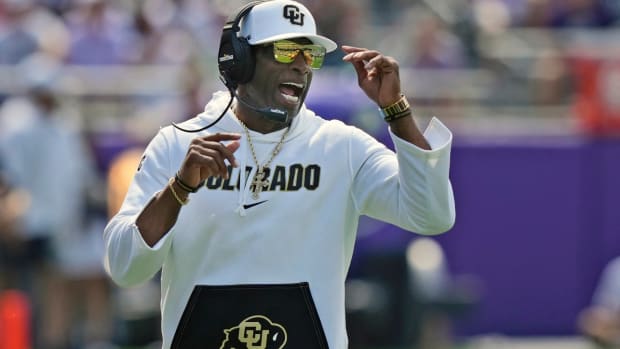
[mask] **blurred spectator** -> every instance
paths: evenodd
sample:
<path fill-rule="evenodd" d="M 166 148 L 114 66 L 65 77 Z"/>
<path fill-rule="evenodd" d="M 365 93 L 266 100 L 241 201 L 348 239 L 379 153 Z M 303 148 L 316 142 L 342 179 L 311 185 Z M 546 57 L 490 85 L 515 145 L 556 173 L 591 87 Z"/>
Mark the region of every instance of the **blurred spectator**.
<path fill-rule="evenodd" d="M 512 15 L 508 6 L 500 0 L 479 0 L 473 1 L 472 8 L 475 22 L 482 33 L 487 34 L 497 34 L 505 32 L 512 22 Z"/>
<path fill-rule="evenodd" d="M 29 55 L 37 51 L 39 47 L 36 38 L 27 29 L 25 23 L 28 16 L 34 8 L 33 1 L 17 1 L 14 0 L 5 2 L 4 7 L 5 12 L 2 21 L 4 24 L 0 29 L 0 64 L 16 64 Z"/>
<path fill-rule="evenodd" d="M 114 297 L 117 310 L 115 317 L 118 329 L 115 335 L 115 344 L 126 346 L 144 346 L 156 343 L 161 341 L 159 300 L 161 295 L 160 290 L 159 277 L 155 277 L 141 285 L 129 288 L 117 288 Z M 114 157 L 107 174 L 107 213 L 109 217 L 114 216 L 120 209 L 135 173 L 141 165 L 141 161 L 146 144 L 142 146 L 129 147 Z"/>
<path fill-rule="evenodd" d="M 562 57 L 561 52 L 550 47 L 539 54 L 533 61 L 529 73 L 530 79 L 530 83 L 528 87 L 530 94 L 528 98 L 531 104 L 553 104 L 557 105 L 566 102 L 570 95 L 572 87 L 572 82 L 570 78 L 570 71 L 565 58 Z"/>
<path fill-rule="evenodd" d="M 437 16 L 429 14 L 420 19 L 416 24 L 416 28 L 412 31 L 414 36 L 413 43 L 414 57 L 411 58 L 413 68 L 433 69 L 452 68 L 462 68 L 466 64 L 463 46 L 459 40 L 441 21 Z"/>
<path fill-rule="evenodd" d="M 73 64 L 121 64 L 124 51 L 128 47 L 127 40 L 132 37 L 130 16 L 126 13 L 115 8 L 110 2 L 103 0 L 76 0 L 76 5 L 65 15 L 72 38 L 70 50 L 67 61 Z"/>
<path fill-rule="evenodd" d="M 616 257 L 607 264 L 602 273 L 593 297 L 592 304 L 581 312 L 578 318 L 578 327 L 581 332 L 592 340 L 602 348 L 616 348 L 620 347 L 620 257 Z"/>
<path fill-rule="evenodd" d="M 184 118 L 188 115 L 194 115 L 202 111 L 203 103 L 201 92 L 202 85 L 205 80 L 218 80 L 204 77 L 212 72 L 203 63 L 200 57 L 202 53 L 201 48 L 204 44 L 200 39 L 199 30 L 203 30 L 209 21 L 204 16 L 194 15 L 188 19 L 182 14 L 188 10 L 180 5 L 190 6 L 183 2 L 176 4 L 171 0 L 149 0 L 140 4 L 135 11 L 133 21 L 134 32 L 133 41 L 125 55 L 126 61 L 135 64 L 160 64 L 180 67 L 182 71 L 182 83 L 184 98 L 183 102 L 187 108 L 179 108 L 179 115 L 168 115 L 168 119 Z M 154 103 L 151 99 L 138 101 L 144 103 L 144 107 L 152 107 Z M 207 7 L 199 9 L 209 12 Z M 214 57 L 214 52 L 208 55 Z"/>
<path fill-rule="evenodd" d="M 4 290 L 15 288 L 19 285 L 19 273 L 13 268 L 15 264 L 13 260 L 19 253 L 23 247 L 20 235 L 20 226 L 19 222 L 24 215 L 30 203 L 28 195 L 24 192 L 15 188 L 8 182 L 2 162 L 0 162 L 0 293 Z"/>
<path fill-rule="evenodd" d="M 107 178 L 107 214 L 110 218 L 118 212 L 124 199 L 132 179 L 139 166 L 141 166 L 140 160 L 141 160 L 144 150 L 141 146 L 124 150 L 118 155 L 113 160 L 108 171 Z"/>
<path fill-rule="evenodd" d="M 602 0 L 603 2 L 604 7 L 611 12 L 616 20 L 615 25 L 617 26 L 620 22 L 620 0 Z"/>
<path fill-rule="evenodd" d="M 178 14 L 179 10 L 171 0 L 150 0 L 142 3 L 137 8 L 133 17 L 133 35 L 134 42 L 128 47 L 130 63 L 155 64 L 174 64 L 181 65 L 191 62 L 197 55 L 198 46 L 190 27 Z"/>
<path fill-rule="evenodd" d="M 362 29 L 366 21 L 371 20 L 365 7 L 361 5 L 359 1 L 341 0 L 314 0 L 308 2 L 308 8 L 313 13 L 320 13 L 321 15 L 316 18 L 318 28 L 321 28 L 321 32 L 325 35 L 332 38 L 339 44 L 349 44 L 353 42 L 360 42 L 364 35 Z M 325 65 L 339 65 L 343 64 L 341 59 L 343 55 L 338 50 L 334 54 L 326 56 Z M 382 9 L 388 8 L 388 1 L 383 0 Z"/>
<path fill-rule="evenodd" d="M 28 278 L 19 286 L 28 293 L 34 306 L 34 329 L 36 346 L 47 348 L 66 348 L 75 337 L 87 341 L 101 341 L 109 337 L 107 294 L 107 281 L 102 272 L 100 247 L 103 243 L 98 240 L 102 228 L 87 216 L 87 193 L 99 186 L 90 155 L 81 138 L 80 130 L 76 129 L 63 117 L 58 98 L 52 90 L 54 73 L 50 72 L 43 80 L 30 80 L 28 99 L 34 113 L 23 123 L 4 134 L 0 146 L 0 153 L 6 162 L 8 180 L 30 197 L 30 204 L 23 216 L 19 238 L 23 247 L 12 260 L 13 267 Z M 29 72 L 41 73 L 37 67 L 24 66 L 23 77 Z M 23 115 L 8 115 L 20 119 Z"/>
<path fill-rule="evenodd" d="M 63 16 L 61 15 L 70 7 L 73 0 L 38 0 L 39 3 L 43 6 L 50 9 L 52 12 L 59 16 Z"/>
<path fill-rule="evenodd" d="M 48 9 L 42 6 L 36 6 L 30 13 L 25 24 L 28 31 L 36 38 L 38 45 L 38 51 L 48 55 L 58 60 L 63 60 L 67 54 L 70 43 L 70 39 L 69 32 L 62 18 L 59 17 Z"/>
<path fill-rule="evenodd" d="M 418 5 L 425 1 L 419 0 L 368 0 L 369 4 L 365 6 L 369 8 L 373 15 L 371 18 L 373 24 L 384 25 L 389 25 L 398 19 L 402 13 L 402 11 L 409 7 Z"/>
<path fill-rule="evenodd" d="M 518 19 L 516 25 L 527 27 L 535 27 L 539 28 L 544 27 L 549 27 L 551 24 L 553 19 L 554 13 L 553 5 L 551 0 L 527 0 L 526 2 L 524 13 L 522 17 Z"/>
<path fill-rule="evenodd" d="M 505 0 L 501 0 L 509 11 L 514 26 L 561 28 L 599 28 L 608 27 L 617 23 L 620 7 L 617 0 Z M 482 2 L 489 0 L 476 0 Z"/>
<path fill-rule="evenodd" d="M 413 78 L 405 79 L 405 82 L 416 88 L 435 92 L 435 95 L 429 93 L 425 95 L 421 94 L 414 98 L 416 105 L 448 105 L 453 102 L 451 92 L 454 91 L 454 86 L 448 86 L 431 73 L 438 70 L 461 69 L 467 67 L 468 61 L 466 50 L 462 43 L 460 38 L 453 33 L 445 21 L 434 13 L 423 7 L 416 7 L 401 15 L 399 24 L 404 28 L 403 34 L 396 37 L 386 38 L 387 46 L 400 48 L 404 51 L 395 53 L 394 55 L 404 57 L 402 65 L 403 71 L 407 68 L 412 68 L 417 75 Z"/>
<path fill-rule="evenodd" d="M 599 0 L 564 0 L 559 5 L 556 13 L 553 18 L 551 25 L 558 28 L 573 27 L 595 28 L 608 27 L 612 25 L 617 21 L 616 14 L 608 9 L 603 1 Z"/>
<path fill-rule="evenodd" d="M 36 52 L 44 52 L 59 59 L 63 58 L 67 51 L 69 42 L 68 33 L 62 20 L 48 9 L 37 4 L 31 0 L 9 0 L 4 3 L 6 13 L 0 15 L 0 64 L 17 64 Z"/>

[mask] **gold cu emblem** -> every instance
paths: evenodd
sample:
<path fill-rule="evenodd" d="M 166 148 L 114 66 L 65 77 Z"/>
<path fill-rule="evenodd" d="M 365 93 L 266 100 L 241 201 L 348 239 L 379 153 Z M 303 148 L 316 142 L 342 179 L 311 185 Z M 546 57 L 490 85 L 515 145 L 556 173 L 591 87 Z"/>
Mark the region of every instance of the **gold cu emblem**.
<path fill-rule="evenodd" d="M 254 315 L 245 319 L 237 326 L 224 330 L 225 338 L 219 349 L 283 349 L 287 341 L 287 333 L 284 327 L 279 324 L 273 322 L 268 318 L 262 315 Z"/>

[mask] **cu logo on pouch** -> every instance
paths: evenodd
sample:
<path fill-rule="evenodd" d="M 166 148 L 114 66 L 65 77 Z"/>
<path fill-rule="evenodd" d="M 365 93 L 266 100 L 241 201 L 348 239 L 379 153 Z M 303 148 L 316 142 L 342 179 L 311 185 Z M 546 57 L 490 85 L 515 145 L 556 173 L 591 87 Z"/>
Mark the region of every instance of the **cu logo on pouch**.
<path fill-rule="evenodd" d="M 287 333 L 285 329 L 282 325 L 273 322 L 265 316 L 261 315 L 253 315 L 243 320 L 239 325 L 224 330 L 225 338 L 219 349 L 283 349 L 287 341 Z"/>
<path fill-rule="evenodd" d="M 293 24 L 303 26 L 304 24 L 304 13 L 300 12 L 298 7 L 294 5 L 286 5 L 283 9 L 283 17 L 287 19 Z"/>

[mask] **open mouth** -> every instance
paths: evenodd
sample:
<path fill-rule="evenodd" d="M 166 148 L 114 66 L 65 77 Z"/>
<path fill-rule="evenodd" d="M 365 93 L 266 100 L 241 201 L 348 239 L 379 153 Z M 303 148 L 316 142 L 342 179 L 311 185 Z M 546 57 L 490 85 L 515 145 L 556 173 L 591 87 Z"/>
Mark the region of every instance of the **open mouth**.
<path fill-rule="evenodd" d="M 281 94 L 286 101 L 293 103 L 299 103 L 299 98 L 303 91 L 304 85 L 302 84 L 290 82 L 286 82 L 279 85 L 279 89 Z"/>

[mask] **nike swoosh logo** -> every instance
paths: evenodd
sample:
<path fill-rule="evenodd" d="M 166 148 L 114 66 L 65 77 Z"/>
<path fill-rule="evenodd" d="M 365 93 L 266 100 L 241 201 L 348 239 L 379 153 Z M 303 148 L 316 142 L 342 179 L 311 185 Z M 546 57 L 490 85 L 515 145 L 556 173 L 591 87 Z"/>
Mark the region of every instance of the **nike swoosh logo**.
<path fill-rule="evenodd" d="M 267 202 L 269 200 L 263 200 L 265 201 L 255 202 L 257 203 L 243 205 L 244 209 L 248 209 L 263 203 Z"/>

